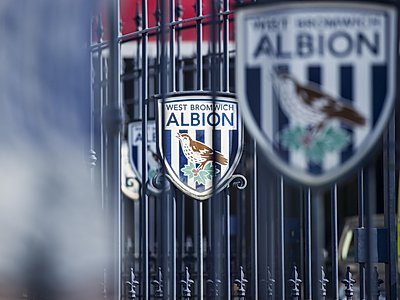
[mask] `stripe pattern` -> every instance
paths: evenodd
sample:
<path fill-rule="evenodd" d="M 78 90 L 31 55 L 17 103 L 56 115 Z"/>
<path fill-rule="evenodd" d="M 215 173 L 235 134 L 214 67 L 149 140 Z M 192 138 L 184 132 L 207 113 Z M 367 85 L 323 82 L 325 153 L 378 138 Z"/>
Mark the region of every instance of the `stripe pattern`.
<path fill-rule="evenodd" d="M 246 67 L 246 77 L 253 83 L 262 82 L 262 84 L 249 84 L 246 88 L 246 93 L 249 105 L 253 115 L 265 137 L 273 146 L 274 152 L 286 163 L 304 172 L 315 175 L 322 174 L 336 168 L 351 158 L 358 149 L 362 147 L 373 127 L 376 123 L 382 111 L 387 92 L 386 87 L 381 84 L 387 73 L 387 66 L 383 64 L 368 65 L 361 62 L 354 64 L 343 64 L 338 66 L 314 64 L 301 64 L 301 62 L 295 62 L 291 64 L 274 66 L 273 70 L 284 70 L 290 73 L 299 80 L 303 79 L 303 84 L 313 83 L 319 85 L 321 90 L 325 91 L 331 95 L 346 99 L 366 118 L 366 125 L 359 127 L 350 127 L 337 120 L 330 121 L 330 125 L 339 126 L 346 130 L 350 137 L 351 141 L 348 146 L 339 153 L 327 153 L 325 158 L 321 164 L 309 162 L 301 151 L 289 151 L 281 146 L 277 137 L 279 132 L 291 123 L 283 111 L 271 80 L 268 80 L 269 72 L 261 67 Z M 365 82 L 372 82 L 371 87 L 365 87 Z M 264 99 L 271 99 L 269 102 Z"/>

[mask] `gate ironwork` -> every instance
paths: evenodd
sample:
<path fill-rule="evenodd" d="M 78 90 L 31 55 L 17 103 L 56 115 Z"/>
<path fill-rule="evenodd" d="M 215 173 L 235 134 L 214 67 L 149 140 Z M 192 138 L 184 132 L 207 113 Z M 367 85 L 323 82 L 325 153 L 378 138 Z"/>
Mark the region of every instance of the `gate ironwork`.
<path fill-rule="evenodd" d="M 187 91 L 207 93 L 215 99 L 218 92 L 235 94 L 234 72 L 235 52 L 233 25 L 237 6 L 254 4 L 240 1 L 176 0 L 162 1 L 123 0 L 109 2 L 92 20 L 91 62 L 92 68 L 91 160 L 93 183 L 102 193 L 102 205 L 113 246 L 111 264 L 104 267 L 104 299 L 377 299 L 384 296 L 388 299 L 397 299 L 396 186 L 396 160 L 395 117 L 393 116 L 381 143 L 379 159 L 372 159 L 354 176 L 339 185 L 334 184 L 328 192 L 316 193 L 310 188 L 292 187 L 281 175 L 270 172 L 258 150 L 256 142 L 245 133 L 244 153 L 235 173 L 226 188 L 203 201 L 191 199 L 174 186 L 163 172 L 150 181 L 148 171 L 147 124 L 156 118 L 157 99 Z M 121 182 L 121 143 L 128 140 L 127 127 L 130 122 L 142 122 L 141 178 L 132 186 L 133 177 Z M 130 187 L 141 184 L 139 199 L 131 199 L 121 192 L 121 183 Z M 351 216 L 357 216 L 355 228 L 350 229 L 340 238 L 340 231 Z M 351 255 L 353 263 L 348 260 Z"/>

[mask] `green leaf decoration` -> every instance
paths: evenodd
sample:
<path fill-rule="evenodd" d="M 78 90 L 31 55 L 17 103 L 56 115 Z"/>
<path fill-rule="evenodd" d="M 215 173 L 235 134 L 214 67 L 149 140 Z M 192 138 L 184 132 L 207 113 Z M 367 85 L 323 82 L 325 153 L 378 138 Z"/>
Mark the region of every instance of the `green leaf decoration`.
<path fill-rule="evenodd" d="M 190 163 L 184 166 L 185 167 L 180 170 L 184 173 L 184 175 L 190 179 L 194 177 L 195 177 L 195 172 L 192 171 L 196 169 L 196 168 L 195 164 L 194 164 L 190 162 Z"/>
<path fill-rule="evenodd" d="M 302 147 L 301 138 L 307 132 L 305 127 L 295 126 L 293 127 L 287 127 L 281 131 L 280 136 L 281 137 L 279 137 L 281 145 L 286 148 L 296 150 L 300 149 Z"/>
<path fill-rule="evenodd" d="M 199 175 L 195 177 L 195 180 L 197 183 L 205 185 L 206 183 L 206 177 L 208 174 L 208 172 L 204 170 L 200 170 L 198 174 Z"/>
<path fill-rule="evenodd" d="M 350 137 L 346 130 L 340 127 L 332 126 L 325 128 L 318 132 L 312 129 L 306 127 L 302 127 L 297 125 L 298 126 L 287 127 L 282 130 L 279 137 L 279 141 L 284 148 L 294 151 L 303 151 L 308 160 L 315 163 L 322 163 L 326 153 L 333 152 L 341 152 L 350 142 Z"/>
<path fill-rule="evenodd" d="M 202 169 L 197 168 L 195 164 L 191 163 L 186 164 L 181 170 L 185 176 L 191 179 L 193 178 L 197 184 L 201 184 L 205 185 L 207 181 L 211 181 L 213 176 L 213 164 L 212 162 L 208 162 Z M 217 175 L 220 171 L 218 169 L 215 169 Z"/>

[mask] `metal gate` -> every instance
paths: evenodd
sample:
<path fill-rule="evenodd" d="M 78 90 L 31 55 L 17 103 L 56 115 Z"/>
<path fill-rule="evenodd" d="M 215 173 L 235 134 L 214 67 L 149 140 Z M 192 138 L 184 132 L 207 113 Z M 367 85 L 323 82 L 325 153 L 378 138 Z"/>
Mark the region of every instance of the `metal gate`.
<path fill-rule="evenodd" d="M 128 140 L 128 123 L 141 124 L 142 140 L 148 141 L 149 125 L 156 117 L 156 99 L 187 91 L 196 91 L 214 95 L 218 92 L 235 93 L 234 71 L 235 65 L 234 24 L 236 7 L 243 5 L 242 1 L 171 0 L 167 1 L 122 0 L 110 1 L 96 13 L 92 21 L 91 61 L 92 65 L 91 161 L 93 182 L 101 192 L 103 209 L 110 233 L 112 262 L 104 268 L 104 299 L 360 299 L 397 298 L 396 187 L 396 158 L 395 121 L 394 116 L 383 138 L 379 158 L 371 160 L 352 177 L 322 193 L 309 188 L 293 187 L 281 176 L 270 171 L 253 140 L 246 132 L 242 159 L 227 188 L 204 201 L 197 201 L 188 197 L 167 180 L 165 174 L 149 180 L 147 142 L 141 148 L 141 166 L 137 173 L 126 171 L 126 153 L 121 156 L 123 143 Z"/>

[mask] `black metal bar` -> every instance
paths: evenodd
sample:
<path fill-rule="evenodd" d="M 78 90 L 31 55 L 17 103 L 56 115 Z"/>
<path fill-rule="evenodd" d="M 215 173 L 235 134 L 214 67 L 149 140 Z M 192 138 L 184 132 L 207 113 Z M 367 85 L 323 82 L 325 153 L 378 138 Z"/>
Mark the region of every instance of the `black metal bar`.
<path fill-rule="evenodd" d="M 311 261 L 312 257 L 311 236 L 311 188 L 307 188 L 305 196 L 305 206 L 304 210 L 305 228 L 304 248 L 305 260 L 304 258 L 305 264 L 305 281 L 304 285 L 305 299 L 311 299 L 312 291 L 312 266 Z"/>
<path fill-rule="evenodd" d="M 110 1 L 108 6 L 109 28 L 110 39 L 109 44 L 110 56 L 109 60 L 110 66 L 108 70 L 108 82 L 109 86 L 108 90 L 106 111 L 103 117 L 106 124 L 106 138 L 108 143 L 106 148 L 107 193 L 107 200 L 106 207 L 110 229 L 111 256 L 110 264 L 106 270 L 106 275 L 109 280 L 106 284 L 108 291 L 108 296 L 112 299 L 121 299 L 121 285 L 122 247 L 121 224 L 122 214 L 120 184 L 121 180 L 120 163 L 120 139 L 121 113 L 122 101 L 120 91 L 120 79 L 121 67 L 120 46 L 118 39 L 120 33 L 119 6 L 119 2 L 114 2 Z"/>
<path fill-rule="evenodd" d="M 337 211 L 338 191 L 338 187 L 336 183 L 331 190 L 331 235 L 332 233 L 331 240 L 332 246 L 331 250 L 332 272 L 331 284 L 332 288 L 332 299 L 339 299 L 338 280 L 338 230 Z"/>
<path fill-rule="evenodd" d="M 198 263 L 197 265 L 198 269 L 198 297 L 203 300 L 204 294 L 204 289 L 203 291 L 204 284 L 203 271 L 204 273 L 203 250 L 203 202 L 195 202 L 195 214 L 197 214 L 197 230 L 198 228 L 197 236 L 193 237 L 198 241 L 197 255 Z M 196 80 L 196 86 L 197 90 L 203 90 L 203 78 L 202 45 L 202 19 L 198 18 L 196 21 L 196 58 L 197 62 L 196 73 L 197 71 Z M 202 0 L 196 0 L 196 5 L 195 9 L 197 18 L 198 17 L 202 16 Z"/>
<path fill-rule="evenodd" d="M 223 16 L 223 65 L 222 74 L 223 72 L 222 89 L 224 91 L 229 91 L 229 16 L 225 13 Z M 229 10 L 229 1 L 227 0 L 223 0 L 223 12 L 228 12 Z"/>
<path fill-rule="evenodd" d="M 197 74 L 196 79 L 197 77 L 196 83 L 198 91 L 203 89 L 203 65 L 202 58 L 203 60 L 202 53 L 202 30 L 203 28 L 202 23 L 202 19 L 198 18 L 197 20 L 196 18 L 196 50 Z M 202 16 L 202 0 L 196 0 L 196 16 L 198 17 Z"/>
<path fill-rule="evenodd" d="M 280 176 L 278 180 L 278 234 L 280 251 L 281 251 L 279 258 L 279 264 L 278 269 L 280 274 L 279 279 L 278 287 L 280 291 L 281 299 L 285 298 L 285 247 L 284 249 L 285 243 L 285 228 L 284 219 L 284 202 L 285 198 L 284 191 L 284 181 L 283 176 Z"/>
<path fill-rule="evenodd" d="M 358 191 L 359 189 L 358 198 L 358 220 L 359 220 L 358 224 L 359 228 L 364 228 L 365 226 L 365 210 L 364 206 L 365 200 L 364 194 L 365 196 L 365 188 L 366 190 L 364 179 L 364 170 L 360 169 L 358 176 Z M 365 299 L 365 295 L 366 277 L 365 279 L 366 274 L 365 263 L 360 263 L 359 266 L 359 281 L 360 295 L 360 299 Z"/>
<path fill-rule="evenodd" d="M 203 256 L 204 252 L 203 233 L 203 202 L 197 202 L 198 210 L 198 229 L 199 227 L 198 236 L 194 238 L 199 240 L 198 241 L 198 283 L 199 281 L 198 286 L 199 288 L 198 293 L 198 297 L 201 299 L 205 298 L 204 297 L 204 276 L 203 278 L 204 270 L 204 263 Z"/>
<path fill-rule="evenodd" d="M 366 174 L 365 174 L 368 191 L 365 195 L 365 225 L 367 234 L 366 243 L 367 250 L 366 253 L 367 260 L 366 261 L 366 282 L 372 282 L 373 278 L 373 274 L 372 255 L 373 251 L 372 249 L 373 245 L 373 241 L 371 237 L 371 231 L 373 224 L 373 217 L 375 212 L 376 194 L 376 183 L 375 164 L 375 160 L 367 166 Z M 375 285 L 369 283 L 366 287 L 366 299 L 372 299 L 376 293 L 375 289 Z"/>
<path fill-rule="evenodd" d="M 141 235 L 142 249 L 141 254 L 142 258 L 141 283 L 141 289 L 140 289 L 142 298 L 146 300 L 150 298 L 150 291 L 149 282 L 150 278 L 149 273 L 150 269 L 149 264 L 149 198 L 148 200 L 146 185 L 148 177 L 148 172 L 147 168 L 148 164 L 147 155 L 147 122 L 148 78 L 148 36 L 145 31 L 141 36 L 142 49 L 141 58 L 141 109 L 142 131 L 142 141 L 143 145 L 142 150 L 142 187 L 141 212 Z M 146 0 L 142 0 L 142 29 L 148 29 L 148 17 L 147 2 Z"/>
<path fill-rule="evenodd" d="M 320 269 L 323 264 L 323 253 L 325 241 L 324 236 L 325 219 L 324 216 L 325 211 L 324 208 L 324 200 L 323 193 L 319 190 L 315 190 L 312 196 L 312 217 L 311 221 L 312 225 L 312 272 L 313 272 L 312 279 L 314 283 L 318 282 L 320 275 Z M 321 295 L 319 290 L 314 288 L 312 292 L 312 299 L 320 299 Z"/>
<path fill-rule="evenodd" d="M 257 188 L 258 190 L 257 181 L 258 174 L 257 171 L 257 146 L 256 141 L 253 141 L 253 186 L 251 208 L 251 224 L 252 232 L 251 237 L 252 235 L 251 244 L 251 268 L 252 272 L 251 287 L 251 295 L 253 299 L 258 299 L 258 229 L 258 205 Z"/>
<path fill-rule="evenodd" d="M 225 240 L 226 246 L 225 244 L 226 275 L 226 282 L 225 286 L 226 290 L 225 292 L 226 294 L 226 299 L 231 299 L 231 265 L 230 267 L 231 259 L 231 255 L 230 234 L 230 193 L 229 186 L 225 191 L 226 195 L 225 200 L 225 206 L 226 204 L 225 210 L 226 214 L 225 225 L 225 231 L 226 235 Z"/>
<path fill-rule="evenodd" d="M 383 169 L 384 177 L 384 204 L 385 226 L 388 231 L 388 249 L 389 261 L 385 268 L 386 298 L 391 299 L 397 299 L 397 244 L 396 239 L 397 239 L 396 216 L 396 200 L 395 165 L 396 161 L 395 154 L 396 149 L 395 132 L 395 116 L 392 116 L 388 126 L 387 132 L 384 138 L 384 150 L 383 161 L 384 171 Z"/>
<path fill-rule="evenodd" d="M 173 25 L 173 22 L 175 22 L 175 0 L 170 0 L 169 3 L 169 22 L 170 20 L 169 29 L 169 35 L 170 39 L 169 44 L 170 55 L 169 59 L 170 69 L 169 79 L 170 85 L 170 91 L 175 93 L 176 89 L 176 70 L 175 49 L 175 26 L 177 25 Z"/>

